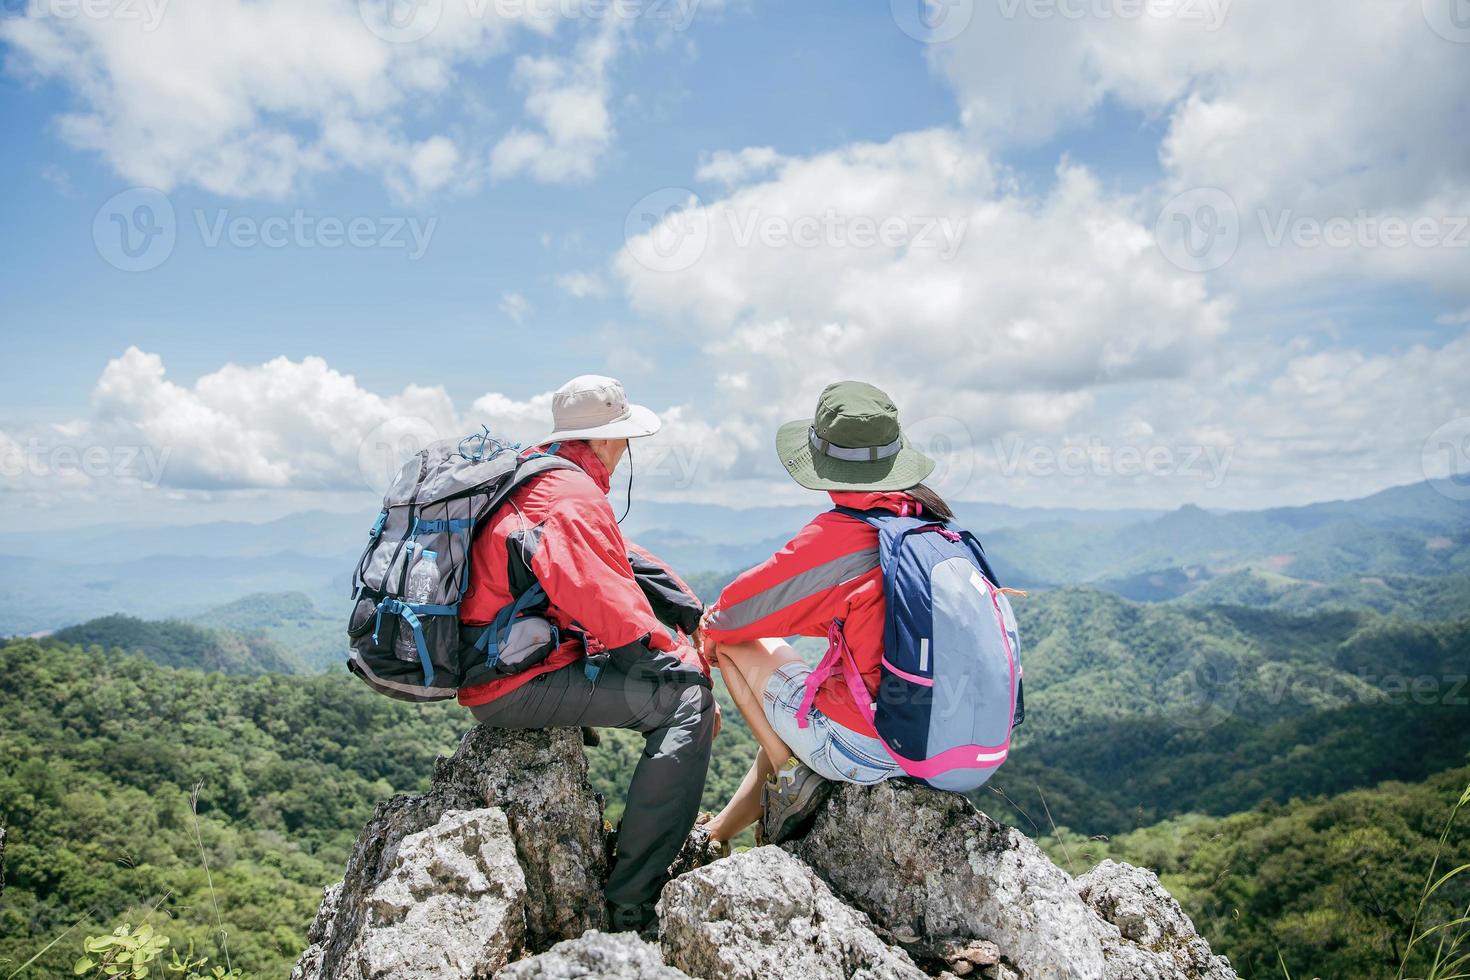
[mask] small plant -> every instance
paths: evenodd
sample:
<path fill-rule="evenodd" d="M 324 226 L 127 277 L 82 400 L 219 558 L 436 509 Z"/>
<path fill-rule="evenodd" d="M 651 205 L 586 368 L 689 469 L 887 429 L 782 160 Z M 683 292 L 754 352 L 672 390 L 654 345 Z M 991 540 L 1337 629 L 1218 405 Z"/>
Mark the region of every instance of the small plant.
<path fill-rule="evenodd" d="M 1421 980 L 1461 980 L 1470 976 L 1466 971 L 1470 963 L 1470 951 L 1465 950 L 1466 938 L 1464 931 L 1470 924 L 1470 907 L 1464 914 L 1428 928 L 1423 928 L 1423 918 L 1431 900 L 1440 889 L 1457 876 L 1470 872 L 1470 864 L 1462 864 L 1436 877 L 1444 850 L 1456 818 L 1462 808 L 1470 804 L 1470 785 L 1451 809 L 1439 839 L 1426 882 L 1411 925 L 1409 941 L 1397 974 L 1398 980 L 1407 980 L 1406 971 L 1410 956 L 1416 946 L 1434 941 L 1435 947 L 1429 970 Z"/>
<path fill-rule="evenodd" d="M 74 964 L 73 973 L 79 976 L 89 974 L 133 980 L 144 980 L 152 975 L 152 964 L 161 956 L 169 942 L 168 938 L 156 933 L 151 925 L 145 923 L 134 931 L 129 924 L 120 925 L 110 935 L 89 937 L 84 942 L 84 955 Z"/>
<path fill-rule="evenodd" d="M 218 965 L 209 968 L 207 957 L 196 957 L 192 941 L 182 957 L 176 949 L 169 949 L 169 960 L 164 964 L 159 962 L 171 942 L 146 922 L 135 930 L 126 922 L 108 935 L 87 938 L 84 942 L 84 954 L 74 963 L 73 972 L 77 976 L 87 975 L 125 980 L 145 980 L 157 976 L 171 975 L 182 980 L 242 980 L 241 972 Z"/>

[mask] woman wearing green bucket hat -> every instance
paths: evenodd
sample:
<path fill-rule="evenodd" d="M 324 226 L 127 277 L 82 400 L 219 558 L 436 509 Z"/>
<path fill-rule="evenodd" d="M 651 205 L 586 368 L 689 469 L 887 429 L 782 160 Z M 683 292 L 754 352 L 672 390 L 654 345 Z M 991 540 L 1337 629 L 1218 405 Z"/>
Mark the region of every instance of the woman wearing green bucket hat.
<path fill-rule="evenodd" d="M 876 691 L 883 653 L 884 587 L 877 556 L 877 530 L 854 517 L 831 511 L 818 515 L 769 560 L 737 577 L 708 611 L 702 630 L 706 653 L 718 664 L 727 686 L 761 746 L 755 762 L 733 799 L 705 826 L 714 841 L 727 841 L 765 815 L 758 838 L 776 844 L 796 830 L 837 780 L 867 784 L 903 774 L 855 702 L 840 670 L 807 687 L 814 670 L 781 637 L 796 635 L 828 637 L 838 621 L 869 693 Z M 953 517 L 947 504 L 922 482 L 933 470 L 936 462 L 912 447 L 904 435 L 894 403 L 882 390 L 864 382 L 844 381 L 830 385 L 821 393 L 814 417 L 782 425 L 775 438 L 782 466 L 802 487 L 828 492 L 837 506 L 866 511 L 878 509 L 945 522 Z"/>

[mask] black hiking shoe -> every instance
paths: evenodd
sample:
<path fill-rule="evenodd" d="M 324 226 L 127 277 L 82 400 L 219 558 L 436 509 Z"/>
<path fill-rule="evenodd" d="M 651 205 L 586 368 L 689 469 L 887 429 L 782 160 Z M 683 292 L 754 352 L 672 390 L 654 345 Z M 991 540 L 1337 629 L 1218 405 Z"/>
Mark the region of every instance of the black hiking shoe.
<path fill-rule="evenodd" d="M 821 806 L 831 794 L 833 785 L 793 757 L 788 763 L 768 778 L 762 789 L 762 818 L 756 829 L 757 844 L 762 845 L 778 845 L 799 836 L 807 830 Z"/>
<path fill-rule="evenodd" d="M 646 937 L 657 932 L 658 920 L 655 903 L 646 903 L 641 905 L 627 906 L 608 903 L 607 910 L 610 933 L 635 932 Z"/>

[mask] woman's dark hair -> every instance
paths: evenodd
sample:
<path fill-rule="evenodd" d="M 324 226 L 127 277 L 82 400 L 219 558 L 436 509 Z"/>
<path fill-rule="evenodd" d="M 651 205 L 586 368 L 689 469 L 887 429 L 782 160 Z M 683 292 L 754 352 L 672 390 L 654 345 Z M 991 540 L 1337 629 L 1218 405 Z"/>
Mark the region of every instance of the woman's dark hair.
<path fill-rule="evenodd" d="M 948 522 L 954 519 L 953 511 L 939 494 L 921 482 L 905 492 L 922 506 L 922 516 L 944 522 Z"/>

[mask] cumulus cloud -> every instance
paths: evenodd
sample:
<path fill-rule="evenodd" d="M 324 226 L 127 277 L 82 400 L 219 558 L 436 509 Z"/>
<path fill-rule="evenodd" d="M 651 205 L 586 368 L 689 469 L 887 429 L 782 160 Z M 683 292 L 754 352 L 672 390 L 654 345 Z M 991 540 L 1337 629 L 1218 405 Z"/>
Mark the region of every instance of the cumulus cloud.
<path fill-rule="evenodd" d="M 536 129 L 515 128 L 494 147 L 490 160 L 491 177 L 504 178 L 524 173 L 541 182 L 554 183 L 588 179 L 613 138 L 613 123 L 609 104 L 610 92 L 609 69 L 619 50 L 621 35 L 631 22 L 617 17 L 606 17 L 595 34 L 580 41 L 570 56 L 520 57 L 515 65 L 515 84 L 526 92 L 524 111 Z"/>
<path fill-rule="evenodd" d="M 1461 94 L 1470 88 L 1470 61 L 1463 48 L 1435 32 L 1418 2 L 1345 4 L 1324 0 L 1160 0 L 1148 4 L 1004 2 L 974 5 L 974 21 L 952 42 L 934 47 L 931 58 L 956 91 L 967 131 L 988 146 L 1040 141 L 1086 123 L 1108 99 L 1160 120 L 1166 128 L 1157 152 L 1165 177 L 1156 189 L 1155 210 L 1173 195 L 1195 188 L 1221 188 L 1237 211 L 1242 246 L 1224 273 L 1240 286 L 1274 288 L 1304 279 L 1368 275 L 1390 281 L 1423 282 L 1462 294 L 1470 289 L 1470 233 L 1460 221 L 1470 213 L 1470 109 Z M 1439 222 L 1421 245 L 1379 245 L 1376 224 L 1385 218 Z M 1339 245 L 1319 245 L 1316 230 L 1330 221 L 1340 230 Z M 1306 230 L 1275 243 L 1273 230 L 1295 225 Z"/>
<path fill-rule="evenodd" d="M 317 356 L 294 360 L 282 357 L 254 365 L 227 364 L 185 385 L 169 379 L 161 356 L 132 347 L 107 363 L 94 388 L 90 416 L 27 433 L 0 430 L 0 487 L 10 493 L 86 499 L 119 498 L 128 488 L 185 494 L 188 499 L 207 499 L 211 494 L 259 490 L 296 494 L 381 491 L 406 457 L 433 441 L 463 437 L 486 428 L 496 439 L 530 446 L 551 431 L 551 391 L 520 399 L 489 391 L 462 409 L 441 386 L 410 385 L 395 393 L 376 393 Z M 705 481 L 726 470 L 733 452 L 723 440 L 757 438 L 754 428 L 715 429 L 686 407 L 658 407 L 665 426 L 657 438 L 642 442 L 636 460 L 644 486 L 653 492 L 686 488 L 695 473 Z"/>
<path fill-rule="evenodd" d="M 889 378 L 896 394 L 911 392 L 921 412 L 934 413 L 962 398 L 993 415 L 995 393 L 1039 396 L 1031 407 L 1011 400 L 1007 411 L 1028 416 L 1071 404 L 1067 395 L 1096 385 L 1182 374 L 1226 327 L 1227 306 L 1207 296 L 1203 282 L 1168 265 L 1158 256 L 1149 231 L 1130 216 L 1132 201 L 1107 194 L 1083 168 L 1062 167 L 1054 192 L 1039 201 L 1016 194 L 1001 171 L 952 132 L 935 130 L 785 162 L 773 179 L 736 188 L 729 196 L 668 216 L 665 224 L 693 223 L 704 243 L 699 257 L 683 270 L 659 269 L 653 246 L 670 228 L 653 228 L 614 261 L 636 308 L 699 327 L 713 356 L 745 370 L 752 404 L 783 403 L 788 411 L 804 405 L 812 369 L 832 365 Z"/>
<path fill-rule="evenodd" d="M 808 414 L 823 383 L 847 376 L 872 380 L 892 392 L 925 447 L 944 459 L 940 482 L 959 497 L 1087 506 L 1170 506 L 1192 499 L 1223 507 L 1281 503 L 1285 487 L 1302 499 L 1351 493 L 1421 478 L 1418 447 L 1461 401 L 1455 377 L 1470 367 L 1470 339 L 1379 354 L 1267 336 L 1235 327 L 1233 299 L 1160 255 L 1143 198 L 1107 191 L 1086 168 L 1063 162 L 1046 194 L 1031 197 L 960 132 L 935 130 L 778 162 L 767 177 L 736 184 L 722 199 L 689 201 L 618 254 L 613 262 L 634 307 L 675 333 L 698 340 L 720 376 L 699 413 L 719 421 L 703 437 L 732 458 L 721 478 L 781 480 L 769 443 L 777 423 Z M 895 220 L 911 237 L 860 242 L 858 219 Z M 956 248 L 924 247 L 911 236 L 943 219 L 959 233 Z M 1411 404 L 1375 414 L 1372 406 L 1410 387 L 1423 394 Z M 1061 472 L 1062 458 L 1092 460 Z"/>
<path fill-rule="evenodd" d="M 426 18 L 422 37 L 385 18 L 379 5 L 348 0 L 190 0 L 186 3 L 127 5 L 138 12 L 159 8 L 146 23 L 128 16 L 62 16 L 48 4 L 31 4 L 25 15 L 0 20 L 0 35 L 10 48 L 7 68 L 25 78 L 63 83 L 74 95 L 77 108 L 57 118 L 58 131 L 70 144 L 99 153 L 128 181 L 167 190 L 185 183 L 230 196 L 280 198 L 307 176 L 349 168 L 376 172 L 399 197 L 429 193 L 482 172 L 484 147 L 464 146 L 464 122 L 472 100 L 449 97 L 466 68 L 510 50 L 517 37 L 549 38 L 555 34 L 555 4 L 421 4 L 412 19 Z M 540 162 L 535 152 L 504 173 L 526 169 L 589 172 L 612 133 L 603 68 L 616 50 L 617 34 L 599 28 L 595 39 L 578 44 L 573 58 L 521 59 L 515 74 L 529 91 L 525 111 L 543 131 L 518 134 L 535 139 L 554 159 Z M 430 109 L 448 110 L 444 121 L 429 122 Z M 590 58 L 595 64 L 586 70 L 570 67 Z"/>

